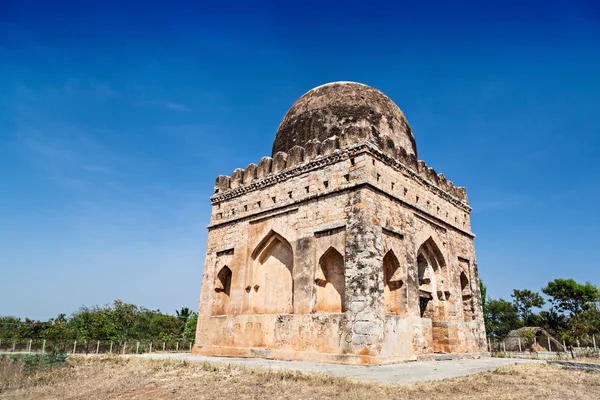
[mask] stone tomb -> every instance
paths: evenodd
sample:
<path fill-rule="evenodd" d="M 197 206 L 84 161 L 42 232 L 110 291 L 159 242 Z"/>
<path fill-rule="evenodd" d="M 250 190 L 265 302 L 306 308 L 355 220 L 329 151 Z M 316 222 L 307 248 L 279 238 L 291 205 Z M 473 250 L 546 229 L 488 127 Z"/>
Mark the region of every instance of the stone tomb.
<path fill-rule="evenodd" d="M 418 159 L 415 138 L 401 110 L 380 91 L 359 83 L 337 82 L 314 88 L 293 104 L 277 130 L 271 157 L 263 157 L 260 162 L 217 178 L 213 197 L 194 354 L 362 364 L 377 364 L 432 358 L 436 355 L 478 356 L 487 350 L 467 192 Z"/>

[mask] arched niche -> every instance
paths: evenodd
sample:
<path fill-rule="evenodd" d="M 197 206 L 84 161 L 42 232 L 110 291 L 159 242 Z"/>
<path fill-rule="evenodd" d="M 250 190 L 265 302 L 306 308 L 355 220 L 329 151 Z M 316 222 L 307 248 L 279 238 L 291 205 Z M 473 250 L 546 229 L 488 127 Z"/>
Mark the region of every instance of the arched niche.
<path fill-rule="evenodd" d="M 218 272 L 215 278 L 215 282 L 214 286 L 215 296 L 212 311 L 213 315 L 222 315 L 227 313 L 228 309 L 229 302 L 231 289 L 232 273 L 231 269 L 225 264 Z"/>
<path fill-rule="evenodd" d="M 252 253 L 253 271 L 253 284 L 249 287 L 251 312 L 259 314 L 287 314 L 293 312 L 293 252 L 290 243 L 278 233 L 271 231 L 261 241 Z"/>
<path fill-rule="evenodd" d="M 389 250 L 385 255 L 383 259 L 384 296 L 384 303 L 387 315 L 388 314 L 402 315 L 406 313 L 407 307 L 407 301 L 405 279 L 406 274 L 404 268 L 401 267 L 400 263 L 393 250 Z"/>
<path fill-rule="evenodd" d="M 340 313 L 345 311 L 345 266 L 343 257 L 335 248 L 331 247 L 320 257 L 318 264 L 315 279 L 316 291 L 316 297 L 315 312 L 322 313 Z"/>
<path fill-rule="evenodd" d="M 449 292 L 445 290 L 444 279 L 446 263 L 442 254 L 439 248 L 433 239 L 430 236 L 419 248 L 417 252 L 418 280 L 419 280 L 420 312 L 421 317 L 436 320 L 445 320 L 445 302 L 450 296 Z"/>
<path fill-rule="evenodd" d="M 461 271 L 460 278 L 461 295 L 462 299 L 463 311 L 463 316 L 465 321 L 472 321 L 473 317 L 472 290 L 471 289 L 470 282 L 465 271 Z"/>

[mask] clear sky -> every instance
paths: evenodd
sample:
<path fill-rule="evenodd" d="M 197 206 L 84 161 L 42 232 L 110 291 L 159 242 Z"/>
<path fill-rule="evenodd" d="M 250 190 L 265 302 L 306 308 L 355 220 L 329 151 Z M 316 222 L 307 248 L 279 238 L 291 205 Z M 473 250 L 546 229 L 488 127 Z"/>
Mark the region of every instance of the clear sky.
<path fill-rule="evenodd" d="M 539 289 L 548 281 L 560 276 L 600 284 L 599 206 L 600 188 L 600 7 L 598 1 L 408 2 L 347 1 L 251 2 L 87 2 L 0 0 L 0 315 L 43 318 L 71 312 L 83 304 L 104 304 L 117 299 L 172 313 L 181 306 L 197 308 L 214 179 L 269 155 L 277 126 L 291 104 L 312 87 L 335 80 L 359 81 L 382 90 L 403 109 L 416 137 L 419 156 L 458 185 L 467 186 L 480 273 L 492 297 L 508 297 L 513 288 Z"/>

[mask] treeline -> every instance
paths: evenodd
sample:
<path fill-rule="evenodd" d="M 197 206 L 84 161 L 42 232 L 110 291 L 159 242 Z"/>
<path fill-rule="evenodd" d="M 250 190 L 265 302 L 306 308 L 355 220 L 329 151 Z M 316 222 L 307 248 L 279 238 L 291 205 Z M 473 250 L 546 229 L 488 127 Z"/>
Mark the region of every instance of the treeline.
<path fill-rule="evenodd" d="M 169 342 L 184 339 L 191 340 L 195 338 L 197 315 L 188 308 L 184 307 L 173 315 L 163 313 L 158 310 L 151 310 L 117 300 L 112 304 L 101 307 L 97 306 L 88 307 L 84 306 L 69 316 L 61 314 L 46 321 L 41 321 L 11 317 L 0 317 L 0 339 L 44 339 L 52 341 L 59 341 L 76 340 L 82 342 L 97 340 L 127 341 L 134 340 L 152 340 Z"/>
<path fill-rule="evenodd" d="M 569 345 L 577 345 L 578 341 L 583 345 L 590 345 L 592 341 L 592 336 L 600 337 L 600 288 L 588 282 L 581 284 L 572 279 L 555 279 L 541 289 L 542 294 L 528 289 L 521 290 L 517 289 L 513 290 L 510 301 L 503 299 L 486 299 L 486 288 L 482 283 L 482 293 L 483 307 L 486 331 L 489 338 L 493 340 L 503 340 L 510 331 L 524 327 L 542 327 L 559 340 L 563 340 Z"/>

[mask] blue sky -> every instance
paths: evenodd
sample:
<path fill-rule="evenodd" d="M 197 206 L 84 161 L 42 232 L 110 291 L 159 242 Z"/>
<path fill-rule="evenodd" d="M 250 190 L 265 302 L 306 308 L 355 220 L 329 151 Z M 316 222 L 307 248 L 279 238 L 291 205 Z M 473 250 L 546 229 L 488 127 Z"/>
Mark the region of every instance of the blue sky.
<path fill-rule="evenodd" d="M 90 2 L 0 1 L 0 314 L 45 319 L 86 304 L 103 304 L 119 299 L 171 313 L 182 305 L 197 308 L 214 178 L 269 155 L 277 126 L 292 102 L 314 86 L 337 80 L 360 81 L 382 90 L 402 108 L 414 132 L 420 157 L 457 184 L 466 186 L 473 210 L 472 217 L 480 273 L 492 297 L 508 297 L 513 288 L 539 289 L 551 279 L 564 276 L 600 285 L 598 231 L 600 224 L 600 9 L 596 2 L 349 2 L 229 2 L 219 6 L 212 2 Z"/>

